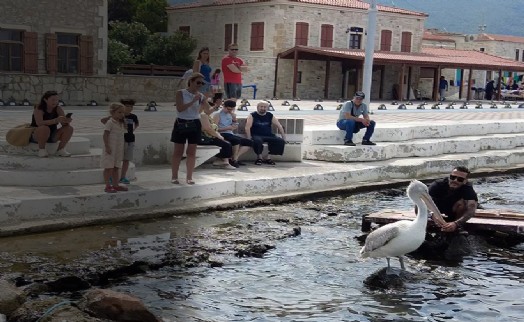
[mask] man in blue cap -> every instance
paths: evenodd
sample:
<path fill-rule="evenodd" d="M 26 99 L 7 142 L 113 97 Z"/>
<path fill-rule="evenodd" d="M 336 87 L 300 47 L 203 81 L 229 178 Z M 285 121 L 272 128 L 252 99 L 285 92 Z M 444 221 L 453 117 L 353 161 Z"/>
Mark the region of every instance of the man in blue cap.
<path fill-rule="evenodd" d="M 363 101 L 365 94 L 361 91 L 357 91 L 354 96 L 353 100 L 346 102 L 341 109 L 337 123 L 337 127 L 341 130 L 345 130 L 346 132 L 344 143 L 347 146 L 355 146 L 352 140 L 353 134 L 358 132 L 365 127 L 366 131 L 362 141 L 362 145 L 377 145 L 370 140 L 375 128 L 375 121 L 370 120 L 367 105 Z"/>

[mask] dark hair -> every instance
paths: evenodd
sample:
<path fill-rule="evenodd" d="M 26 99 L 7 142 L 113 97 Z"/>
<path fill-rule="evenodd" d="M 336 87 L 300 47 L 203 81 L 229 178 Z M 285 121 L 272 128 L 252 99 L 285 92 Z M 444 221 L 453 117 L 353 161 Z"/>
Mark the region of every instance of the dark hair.
<path fill-rule="evenodd" d="M 224 107 L 231 107 L 229 108 L 234 107 L 232 108 L 236 107 L 236 102 L 233 100 L 229 99 L 225 101 L 224 102 Z"/>
<path fill-rule="evenodd" d="M 201 60 L 202 58 L 202 52 L 207 51 L 209 52 L 209 48 L 207 47 L 202 47 L 199 51 L 198 53 L 197 60 Z M 206 62 L 209 63 L 209 55 L 208 58 Z"/>
<path fill-rule="evenodd" d="M 468 177 L 470 173 L 470 171 L 467 167 L 463 166 L 457 166 L 452 170 L 454 170 L 465 173 L 466 173 Z"/>
<path fill-rule="evenodd" d="M 365 97 L 365 93 L 361 91 L 357 91 L 356 93 L 355 91 L 354 97 L 359 98 L 360 98 L 364 99 Z"/>
<path fill-rule="evenodd" d="M 212 75 L 212 77 L 213 77 L 218 74 L 221 73 L 221 69 L 217 68 L 217 70 L 216 68 Z"/>
<path fill-rule="evenodd" d="M 136 102 L 134 99 L 121 99 L 120 102 L 121 104 L 126 105 L 134 106 Z"/>
<path fill-rule="evenodd" d="M 39 103 L 36 107 L 38 109 L 44 111 L 47 109 L 47 103 L 45 100 L 52 96 L 56 96 L 59 94 L 55 91 L 46 91 L 43 95 Z"/>

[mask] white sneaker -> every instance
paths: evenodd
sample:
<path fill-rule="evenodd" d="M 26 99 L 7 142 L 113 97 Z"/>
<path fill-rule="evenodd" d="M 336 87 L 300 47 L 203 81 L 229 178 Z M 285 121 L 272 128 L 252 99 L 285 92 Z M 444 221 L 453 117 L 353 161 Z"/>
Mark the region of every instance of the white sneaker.
<path fill-rule="evenodd" d="M 45 158 L 43 157 L 47 157 L 49 156 L 47 150 L 45 149 L 39 149 L 38 153 L 38 157 Z"/>
<path fill-rule="evenodd" d="M 213 166 L 222 167 L 226 165 L 228 165 L 228 163 L 223 163 L 225 162 L 220 159 L 218 159 L 212 162 Z"/>
<path fill-rule="evenodd" d="M 229 164 L 225 165 L 223 165 L 223 169 L 232 170 L 237 170 L 237 168 Z"/>
<path fill-rule="evenodd" d="M 63 157 L 70 157 L 71 155 L 71 153 L 67 152 L 65 149 L 61 149 L 56 152 L 57 157 L 58 156 Z"/>

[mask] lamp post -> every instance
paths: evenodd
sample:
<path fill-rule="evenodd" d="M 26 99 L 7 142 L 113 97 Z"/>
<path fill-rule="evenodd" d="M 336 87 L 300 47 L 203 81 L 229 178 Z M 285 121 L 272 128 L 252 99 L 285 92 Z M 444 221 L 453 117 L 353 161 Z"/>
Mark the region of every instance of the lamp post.
<path fill-rule="evenodd" d="M 376 0 L 370 0 L 370 3 L 368 11 L 368 22 L 366 43 L 365 56 L 364 66 L 363 85 L 363 91 L 366 96 L 364 101 L 369 107 L 370 101 L 370 95 L 372 79 L 373 64 L 373 60 L 375 41 L 377 14 Z"/>

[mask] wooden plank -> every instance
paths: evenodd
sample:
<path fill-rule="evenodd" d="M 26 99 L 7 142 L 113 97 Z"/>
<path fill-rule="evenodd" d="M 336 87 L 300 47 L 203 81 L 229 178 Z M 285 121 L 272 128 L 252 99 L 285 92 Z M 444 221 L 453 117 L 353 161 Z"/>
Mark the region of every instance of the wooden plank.
<path fill-rule="evenodd" d="M 522 214 L 506 210 L 486 210 L 478 209 L 475 217 L 471 218 L 464 226 L 465 229 L 469 231 L 478 231 L 482 230 L 497 231 L 520 234 L 524 235 L 524 214 Z M 387 209 L 380 212 L 370 214 L 363 217 L 363 226 L 368 227 L 371 223 L 384 224 L 395 222 L 401 220 L 414 220 L 416 216 L 414 211 L 408 211 Z M 429 228 L 436 227 L 432 222 L 429 224 Z"/>

